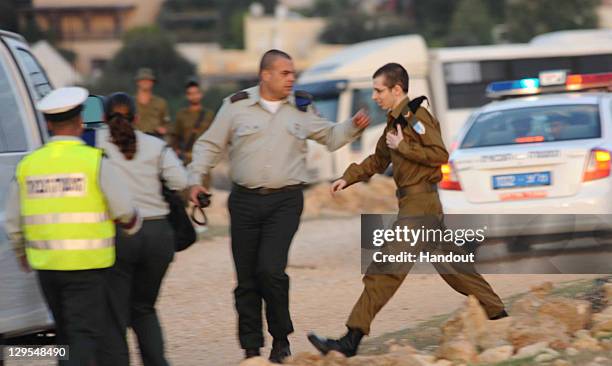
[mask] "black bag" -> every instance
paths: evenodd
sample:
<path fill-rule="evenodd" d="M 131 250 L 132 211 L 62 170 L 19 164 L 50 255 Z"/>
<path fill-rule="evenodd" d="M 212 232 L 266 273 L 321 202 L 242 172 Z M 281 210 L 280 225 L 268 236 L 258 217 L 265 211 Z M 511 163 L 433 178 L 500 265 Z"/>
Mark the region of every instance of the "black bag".
<path fill-rule="evenodd" d="M 169 189 L 166 185 L 165 179 L 163 178 L 161 164 L 163 157 L 163 153 L 170 147 L 166 146 L 162 151 L 160 158 L 159 178 L 162 185 L 162 195 L 169 206 L 170 211 L 167 218 L 174 231 L 175 245 L 175 250 L 178 252 L 186 249 L 196 242 L 197 238 L 196 233 L 185 208 L 185 203 L 179 192 Z"/>

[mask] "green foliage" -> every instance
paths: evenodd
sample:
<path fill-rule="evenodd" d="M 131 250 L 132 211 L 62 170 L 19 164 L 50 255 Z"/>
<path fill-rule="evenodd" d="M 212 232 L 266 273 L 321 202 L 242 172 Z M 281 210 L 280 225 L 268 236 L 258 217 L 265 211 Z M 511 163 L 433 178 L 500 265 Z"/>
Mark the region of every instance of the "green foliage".
<path fill-rule="evenodd" d="M 452 46 L 462 46 L 488 44 L 492 43 L 492 31 L 494 24 L 485 0 L 461 0 L 456 9 L 453 15 L 449 34 L 447 38 L 447 45 Z"/>
<path fill-rule="evenodd" d="M 108 64 L 98 82 L 93 87 L 94 92 L 101 94 L 106 94 L 116 91 L 124 91 L 132 93 L 135 91 L 135 84 L 134 77 L 138 68 L 143 67 L 149 67 L 153 70 L 157 78 L 155 93 L 168 99 L 172 106 L 178 104 L 172 100 L 183 96 L 185 81 L 195 73 L 194 66 L 176 52 L 173 41 L 157 27 L 144 27 L 134 29 L 124 35 L 123 46 Z"/>
<path fill-rule="evenodd" d="M 596 9 L 601 0 L 506 0 L 506 39 L 512 42 L 526 42 L 535 36 L 543 33 L 561 30 L 567 30 L 589 28 L 593 28 L 597 26 L 597 16 Z"/>
<path fill-rule="evenodd" d="M 328 23 L 320 38 L 324 42 L 334 44 L 349 44 L 378 38 L 411 33 L 415 32 L 415 24 L 413 19 L 402 14 L 398 14 L 394 12 L 382 12 L 376 16 L 371 16 L 361 11 L 356 0 L 340 0 L 336 1 L 328 0 L 318 0 L 311 13 L 316 16 L 328 16 Z"/>

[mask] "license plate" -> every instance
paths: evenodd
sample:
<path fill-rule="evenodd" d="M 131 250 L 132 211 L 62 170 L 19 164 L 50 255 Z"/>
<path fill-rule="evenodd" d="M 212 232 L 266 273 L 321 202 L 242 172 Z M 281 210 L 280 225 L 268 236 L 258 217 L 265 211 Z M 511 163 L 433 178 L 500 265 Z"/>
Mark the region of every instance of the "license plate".
<path fill-rule="evenodd" d="M 499 189 L 514 188 L 538 186 L 547 186 L 551 184 L 551 176 L 550 172 L 536 172 L 534 173 L 513 174 L 507 175 L 503 175 L 493 176 L 493 189 Z"/>

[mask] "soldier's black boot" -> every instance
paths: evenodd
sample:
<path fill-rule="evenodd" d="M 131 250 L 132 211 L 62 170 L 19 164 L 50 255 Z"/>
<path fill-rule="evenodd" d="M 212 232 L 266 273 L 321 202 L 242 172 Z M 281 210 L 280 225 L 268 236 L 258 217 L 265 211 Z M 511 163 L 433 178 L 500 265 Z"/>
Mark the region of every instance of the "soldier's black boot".
<path fill-rule="evenodd" d="M 260 356 L 260 352 L 259 348 L 255 348 L 251 349 L 246 349 L 245 352 L 245 359 L 256 357 Z"/>
<path fill-rule="evenodd" d="M 274 339 L 271 352 L 269 358 L 270 361 L 274 363 L 282 364 L 283 359 L 291 355 L 290 346 L 289 342 L 287 338 L 281 339 Z"/>
<path fill-rule="evenodd" d="M 364 334 L 361 330 L 349 328 L 348 332 L 342 337 L 338 339 L 331 339 L 320 337 L 313 333 L 308 334 L 308 339 L 312 345 L 324 355 L 331 351 L 337 351 L 343 354 L 347 357 L 351 357 L 356 355 L 359 345 Z"/>
<path fill-rule="evenodd" d="M 502 311 L 502 312 L 494 316 L 489 318 L 491 320 L 497 320 L 505 318 L 509 316 L 505 310 Z"/>

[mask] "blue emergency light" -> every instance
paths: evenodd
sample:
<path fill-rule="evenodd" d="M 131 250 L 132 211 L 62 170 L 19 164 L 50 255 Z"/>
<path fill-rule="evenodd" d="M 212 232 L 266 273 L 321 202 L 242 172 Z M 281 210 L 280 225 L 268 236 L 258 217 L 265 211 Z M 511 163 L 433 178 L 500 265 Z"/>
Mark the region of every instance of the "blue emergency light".
<path fill-rule="evenodd" d="M 489 84 L 486 89 L 486 96 L 492 99 L 498 99 L 506 97 L 540 94 L 546 92 L 557 92 L 596 89 L 612 90 L 612 73 L 584 74 L 576 74 L 568 75 L 566 70 L 542 71 L 538 78 L 528 78 L 516 80 L 494 82 Z"/>
<path fill-rule="evenodd" d="M 493 82 L 487 86 L 486 93 L 488 97 L 493 98 L 505 96 L 537 94 L 539 92 L 540 82 L 538 78 L 526 78 L 524 79 L 507 81 Z"/>

